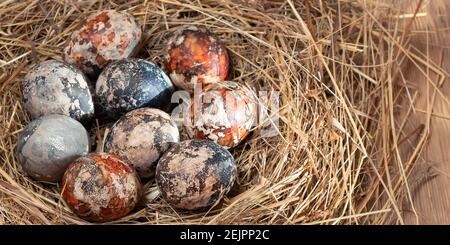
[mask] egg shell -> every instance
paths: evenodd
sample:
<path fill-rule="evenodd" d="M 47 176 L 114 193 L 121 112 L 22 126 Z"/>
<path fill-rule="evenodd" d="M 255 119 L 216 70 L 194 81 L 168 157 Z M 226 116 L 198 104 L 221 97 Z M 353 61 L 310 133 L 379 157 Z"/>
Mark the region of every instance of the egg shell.
<path fill-rule="evenodd" d="M 157 162 L 163 153 L 169 149 L 172 144 L 179 142 L 179 134 L 177 126 L 167 113 L 158 109 L 146 108 L 141 108 L 130 112 L 121 117 L 112 127 L 106 138 L 104 148 L 105 152 L 116 154 L 131 163 L 135 168 L 141 178 L 153 177 L 156 167 Z"/>
<path fill-rule="evenodd" d="M 203 91 L 191 99 L 191 105 L 186 117 L 185 127 L 186 131 L 191 138 L 212 140 L 228 149 L 236 146 L 246 138 L 256 122 L 257 118 L 257 102 L 254 90 L 250 87 L 243 84 L 230 81 L 226 81 L 221 83 L 211 84 L 205 87 Z"/>
<path fill-rule="evenodd" d="M 166 68 L 172 81 L 178 88 L 192 92 L 194 90 L 195 84 L 199 84 L 203 85 L 211 83 L 216 83 L 225 80 L 228 75 L 229 69 L 229 57 L 226 49 L 222 43 L 218 39 L 218 38 L 206 29 L 194 26 L 185 26 L 176 31 L 169 40 L 167 45 L 167 49 L 164 62 Z"/>
<path fill-rule="evenodd" d="M 116 156 L 104 153 L 91 153 L 87 155 L 79 158 L 69 166 L 64 175 L 62 182 L 62 197 L 73 212 L 80 217 L 86 220 L 94 222 L 105 222 L 115 220 L 124 216 L 134 209 L 141 196 L 141 184 L 139 178 L 133 168 L 127 163 Z"/>
<path fill-rule="evenodd" d="M 89 152 L 89 139 L 88 134 L 84 127 L 77 121 L 69 117 L 62 115 L 48 115 L 39 118 L 33 121 L 26 126 L 19 137 L 18 144 L 16 150 L 18 160 L 24 171 L 36 180 L 54 182 L 59 181 L 63 175 L 68 165 L 80 156 L 85 155 Z"/>
<path fill-rule="evenodd" d="M 235 180 L 237 173 L 236 165 L 232 156 L 228 151 L 219 145 L 211 141 L 197 140 L 187 140 L 170 148 L 161 158 L 157 166 L 156 173 L 156 181 L 164 199 L 173 206 L 181 209 L 192 210 L 212 207 L 219 203 L 222 198 L 231 188 Z"/>
<path fill-rule="evenodd" d="M 44 115 L 55 114 L 59 114 L 69 116 L 84 123 L 89 121 L 94 116 L 94 106 L 92 97 L 88 86 L 88 82 L 82 72 L 72 65 L 56 60 L 48 60 L 34 66 L 26 75 L 22 83 L 22 91 L 25 108 L 28 112 L 31 118 L 34 119 Z"/>
<path fill-rule="evenodd" d="M 130 58 L 116 61 L 107 66 L 98 78 L 96 85 L 96 93 L 99 104 L 105 114 L 113 118 L 118 118 L 125 113 L 138 108 L 145 107 L 149 107 L 168 110 L 171 104 L 171 96 L 174 89 L 173 84 L 164 72 L 156 65 L 142 59 Z"/>
<path fill-rule="evenodd" d="M 113 10 L 103 10 L 88 17 L 85 23 L 78 29 L 74 31 L 66 43 L 64 49 L 64 58 L 67 62 L 75 64 L 88 75 L 92 78 L 97 76 L 101 69 L 106 66 L 109 62 L 129 57 L 133 53 L 139 42 L 142 35 L 141 29 L 135 18 L 130 14 Z"/>

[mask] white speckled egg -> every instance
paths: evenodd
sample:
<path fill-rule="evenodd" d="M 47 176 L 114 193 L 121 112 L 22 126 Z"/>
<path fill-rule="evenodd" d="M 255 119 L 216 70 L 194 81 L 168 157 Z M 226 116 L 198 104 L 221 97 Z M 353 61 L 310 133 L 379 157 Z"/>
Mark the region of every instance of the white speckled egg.
<path fill-rule="evenodd" d="M 39 118 L 28 124 L 23 130 L 19 138 L 17 148 L 17 155 L 19 162 L 22 166 L 23 170 L 36 180 L 55 182 L 60 180 L 67 166 L 77 158 L 89 152 L 89 139 L 88 134 L 84 127 L 77 121 L 69 117 L 62 115 L 48 115 Z"/>
<path fill-rule="evenodd" d="M 75 67 L 69 64 L 55 60 L 48 60 L 36 65 L 28 72 L 23 81 L 23 99 L 25 107 L 32 119 L 45 115 L 54 114 L 59 114 L 69 116 L 81 122 L 86 122 L 91 119 L 94 113 L 94 109 L 93 100 L 85 76 Z"/>

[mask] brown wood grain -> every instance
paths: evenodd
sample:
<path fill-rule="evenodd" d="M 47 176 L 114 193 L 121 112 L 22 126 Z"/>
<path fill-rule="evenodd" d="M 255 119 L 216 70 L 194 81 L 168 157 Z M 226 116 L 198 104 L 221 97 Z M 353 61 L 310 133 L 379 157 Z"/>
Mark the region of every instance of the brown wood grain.
<path fill-rule="evenodd" d="M 426 124 L 427 118 L 426 110 L 432 109 L 428 140 L 423 152 L 408 178 L 409 187 L 412 195 L 413 205 L 406 201 L 401 205 L 403 218 L 406 224 L 450 224 L 450 80 L 448 76 L 439 88 L 441 93 L 437 92 L 429 82 L 438 83 L 438 76 L 427 70 L 424 66 L 418 67 L 409 62 L 404 67 L 403 71 L 404 79 L 410 87 L 410 93 L 418 93 L 414 103 L 414 112 L 407 115 L 406 109 L 411 105 L 411 101 L 407 99 L 402 100 L 400 115 L 395 119 L 399 125 L 406 115 L 408 119 L 405 127 L 405 132 L 410 132 L 419 127 Z M 426 12 L 428 16 L 417 18 L 413 25 L 411 42 L 417 50 L 425 54 L 428 58 L 450 74 L 450 33 L 449 29 L 450 15 L 450 1 L 442 0 L 434 0 L 432 1 L 424 1 L 424 5 L 419 12 Z M 410 155 L 413 149 L 409 143 L 401 147 L 401 155 L 405 159 Z M 431 79 L 427 81 L 427 77 L 419 69 L 425 69 Z M 436 92 L 436 99 L 432 104 L 432 95 Z M 414 6 L 410 1 L 406 1 L 412 10 Z"/>

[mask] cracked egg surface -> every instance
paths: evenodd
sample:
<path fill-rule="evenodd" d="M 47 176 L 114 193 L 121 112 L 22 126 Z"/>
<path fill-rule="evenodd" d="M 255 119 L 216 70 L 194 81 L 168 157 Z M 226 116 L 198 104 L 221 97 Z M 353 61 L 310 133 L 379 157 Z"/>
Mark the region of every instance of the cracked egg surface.
<path fill-rule="evenodd" d="M 87 155 L 79 158 L 69 166 L 64 175 L 62 182 L 62 197 L 73 212 L 81 218 L 93 222 L 105 222 L 118 219 L 128 214 L 136 205 L 139 200 L 141 193 L 141 184 L 139 178 L 134 170 L 132 166 L 122 160 L 117 156 L 104 153 L 91 153 Z"/>
<path fill-rule="evenodd" d="M 180 143 L 169 149 L 161 158 L 157 166 L 156 173 L 156 181 L 164 199 L 174 207 L 182 209 L 191 210 L 213 207 L 219 203 L 222 198 L 231 188 L 236 178 L 237 172 L 235 162 L 232 155 L 225 149 L 219 145 L 211 141 L 199 140 L 188 140 Z"/>

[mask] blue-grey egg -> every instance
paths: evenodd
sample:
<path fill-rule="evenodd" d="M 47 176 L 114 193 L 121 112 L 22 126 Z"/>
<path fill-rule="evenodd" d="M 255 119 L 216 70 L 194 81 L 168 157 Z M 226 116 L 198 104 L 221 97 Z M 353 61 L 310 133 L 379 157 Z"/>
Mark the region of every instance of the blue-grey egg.
<path fill-rule="evenodd" d="M 112 127 L 105 141 L 105 152 L 112 153 L 121 157 L 133 165 L 137 172 L 142 178 L 153 177 L 156 169 L 157 162 L 163 153 L 169 149 L 171 145 L 179 142 L 179 132 L 176 124 L 167 113 L 161 110 L 152 108 L 141 108 L 132 111 L 121 117 Z"/>
<path fill-rule="evenodd" d="M 69 116 L 81 122 L 86 122 L 90 120 L 94 113 L 94 106 L 93 101 L 86 77 L 75 66 L 56 60 L 47 60 L 32 67 L 23 80 L 23 99 L 25 107 L 32 119 L 45 115 L 54 114 L 59 114 Z"/>
<path fill-rule="evenodd" d="M 96 84 L 96 95 L 102 112 L 112 118 L 118 118 L 125 113 L 138 108 L 145 107 L 158 108 L 156 109 L 168 110 L 171 102 L 171 96 L 174 90 L 173 84 L 165 73 L 156 65 L 142 59 L 133 58 L 116 61 L 107 66 L 102 72 L 99 77 Z"/>
<path fill-rule="evenodd" d="M 86 155 L 89 151 L 89 138 L 87 132 L 81 123 L 67 116 L 54 114 L 41 117 L 28 124 L 23 130 L 19 138 L 16 151 L 19 162 L 25 172 L 33 178 L 37 180 L 53 182 L 59 181 L 62 177 L 67 166 L 76 159 L 81 156 Z"/>

